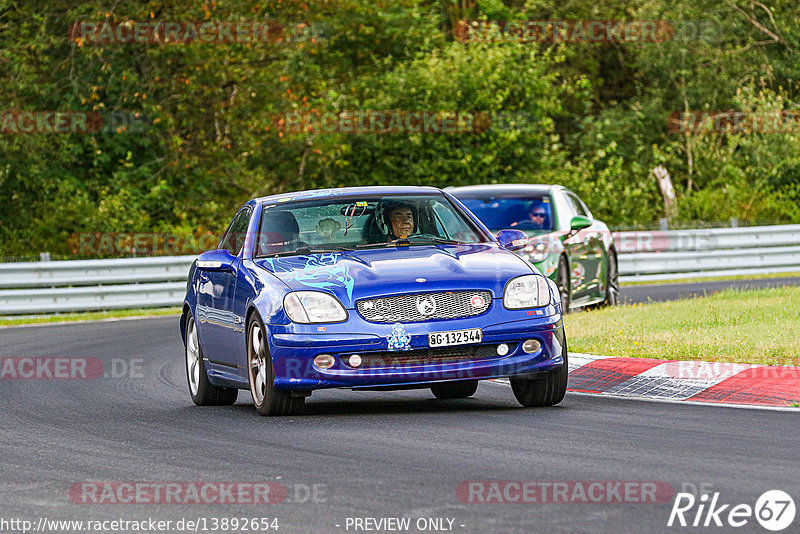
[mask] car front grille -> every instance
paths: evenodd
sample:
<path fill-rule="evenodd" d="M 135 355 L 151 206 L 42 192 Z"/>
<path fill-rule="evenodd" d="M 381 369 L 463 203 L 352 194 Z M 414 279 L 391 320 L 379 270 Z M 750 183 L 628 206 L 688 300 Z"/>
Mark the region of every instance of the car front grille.
<path fill-rule="evenodd" d="M 360 369 L 369 368 L 382 368 L 414 366 L 455 362 L 501 358 L 497 353 L 497 344 L 484 344 L 480 345 L 472 345 L 409 350 L 410 351 L 363 353 L 359 354 L 362 363 L 357 367 L 353 367 L 349 363 L 350 354 L 341 355 L 340 359 L 347 367 Z M 513 353 L 517 344 L 509 344 L 508 354 Z"/>
<path fill-rule="evenodd" d="M 487 291 L 454 291 L 450 292 L 425 293 L 361 300 L 356 303 L 358 312 L 365 320 L 377 323 L 416 322 L 434 319 L 452 319 L 468 317 L 479 315 L 487 311 L 491 303 L 491 293 Z"/>

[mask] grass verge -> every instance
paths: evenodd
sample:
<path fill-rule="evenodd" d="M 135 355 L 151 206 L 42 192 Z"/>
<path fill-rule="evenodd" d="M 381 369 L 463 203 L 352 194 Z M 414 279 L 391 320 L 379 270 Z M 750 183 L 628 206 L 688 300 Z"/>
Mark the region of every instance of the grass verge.
<path fill-rule="evenodd" d="M 108 319 L 115 318 L 138 317 L 160 316 L 167 315 L 178 315 L 182 312 L 180 307 L 173 307 L 169 308 L 150 308 L 105 311 L 101 312 L 81 312 L 36 316 L 14 317 L 0 317 L 0 326 L 10 326 L 30 324 L 48 323 L 68 321 L 84 321 Z"/>
<path fill-rule="evenodd" d="M 681 360 L 697 360 L 774 365 L 800 365 L 800 336 L 797 329 L 800 324 L 800 287 L 751 290 L 728 289 L 708 296 L 674 301 L 631 305 L 573 313 L 567 316 L 565 321 L 570 351 L 616 356 Z"/>

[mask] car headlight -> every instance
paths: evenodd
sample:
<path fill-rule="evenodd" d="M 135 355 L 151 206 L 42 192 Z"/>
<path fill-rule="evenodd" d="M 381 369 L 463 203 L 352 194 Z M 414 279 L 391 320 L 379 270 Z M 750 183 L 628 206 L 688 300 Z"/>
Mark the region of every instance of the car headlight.
<path fill-rule="evenodd" d="M 298 291 L 288 293 L 284 299 L 284 308 L 289 319 L 294 322 L 306 324 L 311 323 L 324 323 L 341 322 L 347 320 L 347 313 L 343 305 L 333 295 L 317 291 Z"/>
<path fill-rule="evenodd" d="M 508 309 L 516 309 L 542 307 L 548 305 L 551 300 L 550 292 L 546 278 L 541 275 L 525 275 L 510 280 L 506 285 L 503 298 L 503 304 Z"/>
<path fill-rule="evenodd" d="M 540 262 L 546 258 L 547 254 L 547 243 L 541 242 L 534 244 L 529 242 L 529 243 L 524 249 L 528 260 L 534 263 Z"/>

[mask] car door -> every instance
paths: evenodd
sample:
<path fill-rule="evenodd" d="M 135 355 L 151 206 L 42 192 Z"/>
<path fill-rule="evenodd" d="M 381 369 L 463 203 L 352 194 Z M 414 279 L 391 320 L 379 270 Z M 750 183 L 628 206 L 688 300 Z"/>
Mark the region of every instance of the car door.
<path fill-rule="evenodd" d="M 583 229 L 576 233 L 564 241 L 565 250 L 569 259 L 570 269 L 570 277 L 571 299 L 573 303 L 580 300 L 586 296 L 589 250 L 589 244 L 588 235 L 590 234 L 589 229 Z M 569 214 L 566 220 L 568 225 L 571 219 L 578 215 L 584 215 L 580 204 L 570 192 L 564 191 L 562 195 L 564 201 L 562 204 L 566 206 Z"/>
<path fill-rule="evenodd" d="M 593 219 L 592 214 L 581 200 L 572 191 L 566 191 L 565 196 L 575 215 L 579 215 L 592 220 L 593 225 L 582 230 L 571 240 L 575 242 L 570 255 L 574 279 L 572 288 L 576 290 L 573 298 L 593 300 L 600 295 L 602 266 L 604 251 L 602 236 L 599 230 L 601 225 Z"/>
<path fill-rule="evenodd" d="M 235 314 L 233 309 L 238 271 L 241 265 L 241 254 L 252 211 L 252 206 L 246 206 L 235 217 L 217 248 L 225 249 L 237 256 L 230 271 L 200 271 L 197 310 L 199 340 L 205 357 L 212 362 L 236 367 L 233 347 L 234 334 L 242 331 L 244 327 L 240 317 Z"/>

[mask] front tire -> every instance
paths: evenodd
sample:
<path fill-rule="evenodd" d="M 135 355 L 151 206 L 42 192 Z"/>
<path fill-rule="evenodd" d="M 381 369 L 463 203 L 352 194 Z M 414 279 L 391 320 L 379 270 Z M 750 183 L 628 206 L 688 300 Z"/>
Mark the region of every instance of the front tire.
<path fill-rule="evenodd" d="M 562 357 L 564 362 L 561 368 L 555 371 L 547 373 L 545 377 L 532 380 L 523 378 L 510 378 L 510 383 L 515 397 L 523 407 L 540 407 L 556 405 L 562 401 L 566 393 L 568 373 L 567 348 L 565 340 L 562 347 Z"/>
<path fill-rule="evenodd" d="M 606 297 L 603 304 L 606 306 L 615 306 L 619 304 L 620 296 L 620 291 L 618 269 L 618 262 L 616 254 L 612 248 L 608 251 L 606 271 Z"/>
<path fill-rule="evenodd" d="M 231 405 L 236 402 L 239 390 L 214 386 L 208 379 L 201 348 L 198 340 L 197 325 L 190 310 L 185 317 L 185 362 L 190 395 L 194 403 L 199 406 L 210 406 Z"/>
<path fill-rule="evenodd" d="M 274 369 L 271 357 L 268 350 L 266 334 L 260 318 L 254 313 L 248 324 L 247 348 L 248 366 L 248 375 L 251 393 L 256 410 L 261 416 L 274 416 L 297 415 L 302 412 L 305 401 L 305 397 L 293 397 L 289 391 L 282 391 L 277 389 L 274 384 Z"/>
<path fill-rule="evenodd" d="M 561 256 L 558 269 L 557 278 L 557 287 L 560 294 L 563 314 L 568 314 L 570 310 L 571 293 L 570 288 L 570 273 L 568 263 L 565 256 Z"/>
<path fill-rule="evenodd" d="M 431 390 L 434 396 L 440 399 L 460 399 L 467 398 L 475 394 L 478 386 L 478 380 L 468 380 L 466 381 L 450 382 L 432 385 Z"/>

